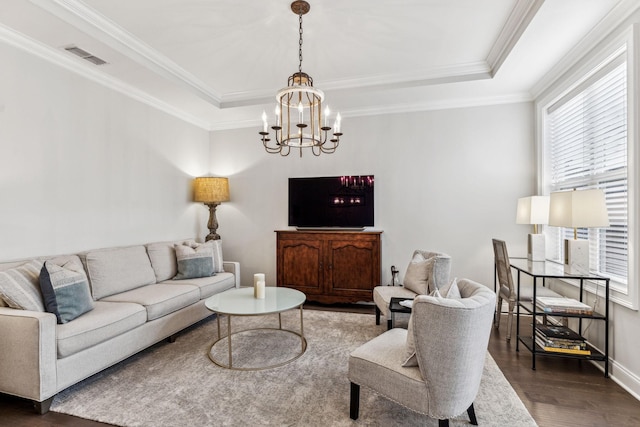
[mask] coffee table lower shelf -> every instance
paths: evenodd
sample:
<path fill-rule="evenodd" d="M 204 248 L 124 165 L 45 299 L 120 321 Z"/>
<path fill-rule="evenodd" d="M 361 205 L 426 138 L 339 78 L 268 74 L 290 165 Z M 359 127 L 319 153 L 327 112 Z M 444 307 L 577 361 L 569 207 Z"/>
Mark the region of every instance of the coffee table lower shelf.
<path fill-rule="evenodd" d="M 220 367 L 227 369 L 246 371 L 255 371 L 276 368 L 292 362 L 302 356 L 305 352 L 307 348 L 307 342 L 303 334 L 303 322 L 302 305 L 300 311 L 301 331 L 297 332 L 292 330 L 282 328 L 281 313 L 278 313 L 279 321 L 279 328 L 255 328 L 240 330 L 242 331 L 231 332 L 231 316 L 227 314 L 227 335 L 221 337 L 220 318 L 220 314 L 217 315 L 218 333 L 218 339 L 212 344 L 208 353 L 209 359 L 215 364 Z M 294 354 L 294 356 L 282 361 L 275 363 L 257 367 L 233 367 L 232 337 L 240 334 L 244 334 L 253 331 L 274 331 L 291 334 L 300 338 L 301 344 L 300 352 Z M 227 340 L 228 352 L 228 362 L 225 363 L 215 358 L 212 353 L 215 346 L 225 339 Z"/>

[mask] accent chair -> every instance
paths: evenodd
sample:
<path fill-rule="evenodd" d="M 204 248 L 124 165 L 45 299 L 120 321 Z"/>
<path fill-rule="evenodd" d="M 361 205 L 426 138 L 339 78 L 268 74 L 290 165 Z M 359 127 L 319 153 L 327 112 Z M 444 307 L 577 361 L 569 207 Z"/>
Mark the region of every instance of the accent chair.
<path fill-rule="evenodd" d="M 439 426 L 449 426 L 449 418 L 458 416 L 466 411 L 472 423 L 477 425 L 473 404 L 480 386 L 496 302 L 494 291 L 485 286 L 467 279 L 461 279 L 456 282 L 462 298 L 420 295 L 414 299 L 408 330 L 397 328 L 387 331 L 353 351 L 349 359 L 348 377 L 351 383 L 350 416 L 355 420 L 359 415 L 360 386 L 364 386 L 385 397 L 409 409 L 440 420 Z"/>
<path fill-rule="evenodd" d="M 376 325 L 380 325 L 380 317 L 382 313 L 387 320 L 387 330 L 393 327 L 389 310 L 389 305 L 392 297 L 412 299 L 417 295 L 422 294 L 428 294 L 437 288 L 448 285 L 451 267 L 451 257 L 445 253 L 421 250 L 415 250 L 406 271 L 403 286 L 376 286 L 373 291 L 373 299 L 375 304 L 376 316 Z"/>

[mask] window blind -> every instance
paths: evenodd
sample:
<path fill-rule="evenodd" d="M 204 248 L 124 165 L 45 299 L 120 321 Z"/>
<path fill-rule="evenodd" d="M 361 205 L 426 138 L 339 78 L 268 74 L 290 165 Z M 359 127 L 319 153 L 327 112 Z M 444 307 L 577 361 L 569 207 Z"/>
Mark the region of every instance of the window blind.
<path fill-rule="evenodd" d="M 545 151 L 549 168 L 548 183 L 551 191 L 599 188 L 605 192 L 611 227 L 599 229 L 578 229 L 578 238 L 590 240 L 590 267 L 596 273 L 608 276 L 626 284 L 628 275 L 627 192 L 627 78 L 626 55 L 622 54 L 596 72 L 546 110 L 545 133 Z M 551 244 L 549 257 L 560 262 L 563 258 L 563 238 L 573 238 L 573 230 L 546 226 L 547 238 Z"/>

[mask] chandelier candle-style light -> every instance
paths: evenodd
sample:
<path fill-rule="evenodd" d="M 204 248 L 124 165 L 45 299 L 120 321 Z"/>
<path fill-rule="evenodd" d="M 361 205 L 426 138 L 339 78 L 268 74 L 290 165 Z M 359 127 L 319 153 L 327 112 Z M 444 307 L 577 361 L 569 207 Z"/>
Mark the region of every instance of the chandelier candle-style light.
<path fill-rule="evenodd" d="M 303 37 L 302 16 L 310 11 L 310 5 L 305 1 L 294 1 L 291 5 L 291 9 L 299 18 L 299 70 L 289 77 L 287 86 L 279 91 L 276 97 L 277 103 L 275 111 L 275 125 L 271 126 L 275 136 L 275 142 L 271 143 L 266 111 L 262 113 L 263 129 L 259 132 L 265 149 L 269 153 L 278 153 L 283 156 L 288 156 L 292 148 L 299 148 L 301 158 L 303 148 L 311 148 L 312 153 L 317 156 L 323 153 L 334 153 L 338 146 L 341 134 L 341 118 L 339 113 L 336 115 L 331 136 L 332 129 L 328 124 L 330 112 L 328 106 L 323 110 L 324 93 L 320 90 L 313 87 L 313 78 L 302 71 L 302 51 Z"/>

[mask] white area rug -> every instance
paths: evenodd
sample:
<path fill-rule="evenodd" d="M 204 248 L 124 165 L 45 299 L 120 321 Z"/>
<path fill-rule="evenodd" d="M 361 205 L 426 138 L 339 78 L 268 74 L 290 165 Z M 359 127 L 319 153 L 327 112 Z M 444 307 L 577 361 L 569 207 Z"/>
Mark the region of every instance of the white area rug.
<path fill-rule="evenodd" d="M 55 399 L 51 410 L 98 421 L 124 426 L 345 426 L 359 425 L 374 426 L 405 425 L 437 426 L 437 421 L 410 411 L 365 389 L 361 388 L 360 417 L 355 423 L 349 417 L 349 383 L 347 375 L 349 353 L 363 343 L 385 331 L 385 325 L 376 326 L 373 315 L 306 310 L 304 314 L 304 330 L 308 345 L 305 355 L 282 367 L 261 371 L 234 371 L 218 367 L 211 362 L 207 354 L 217 335 L 216 321 L 210 318 L 183 332 L 174 343 L 163 342 L 60 393 Z M 480 426 L 536 426 L 534 421 L 488 353 L 480 391 L 475 403 L 476 414 Z M 278 327 L 277 315 L 233 319 L 234 331 L 250 327 Z M 295 310 L 283 314 L 283 327 L 299 331 L 299 312 Z M 262 354 L 266 359 L 273 350 L 267 347 L 254 348 L 252 357 Z M 466 413 L 451 422 L 451 426 L 469 426 Z M 290 341 L 285 340 L 278 349 L 299 345 L 299 338 L 292 335 Z M 242 356 L 240 344 L 237 356 L 239 363 Z M 223 336 L 227 324 L 223 320 Z M 246 338 L 252 334 L 238 334 Z"/>

